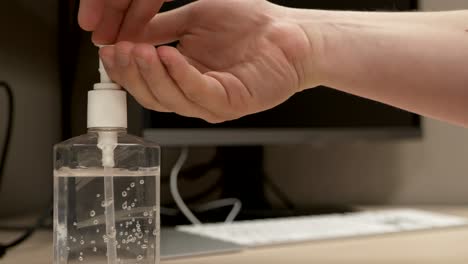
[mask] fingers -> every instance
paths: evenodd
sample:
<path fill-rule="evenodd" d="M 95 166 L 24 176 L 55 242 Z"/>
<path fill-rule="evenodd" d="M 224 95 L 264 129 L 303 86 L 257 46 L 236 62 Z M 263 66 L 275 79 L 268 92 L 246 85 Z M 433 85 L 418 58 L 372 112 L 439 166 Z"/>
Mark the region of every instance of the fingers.
<path fill-rule="evenodd" d="M 80 25 L 84 30 L 89 31 L 93 31 L 97 28 L 98 24 L 101 20 L 103 14 L 104 8 L 104 4 L 105 4 L 104 0 L 81 0 L 80 5 L 78 17 L 78 21 Z"/>
<path fill-rule="evenodd" d="M 179 40 L 182 35 L 186 32 L 188 26 L 191 26 L 191 22 L 192 4 L 189 4 L 182 7 L 167 12 L 161 13 L 153 17 L 147 25 L 144 30 L 141 40 L 144 42 L 151 43 L 157 45 L 165 44 Z"/>
<path fill-rule="evenodd" d="M 198 104 L 205 106 L 212 109 L 220 99 L 227 98 L 223 88 L 221 89 L 212 83 L 195 68 L 187 62 L 185 58 L 181 55 L 177 49 L 170 47 L 160 47 L 158 49 L 159 55 L 170 75 L 182 90 L 186 97 Z"/>
<path fill-rule="evenodd" d="M 244 104 L 245 100 L 239 96 L 243 93 L 236 92 L 228 92 L 234 90 L 241 90 L 242 85 L 237 79 L 232 76 L 220 76 L 225 74 L 210 72 L 202 75 L 194 66 L 190 65 L 180 52 L 176 49 L 171 47 L 164 46 L 158 48 L 158 52 L 169 74 L 184 94 L 190 101 L 207 109 L 214 113 L 223 120 L 229 120 L 238 118 L 245 113 L 246 109 Z"/>
<path fill-rule="evenodd" d="M 135 58 L 139 66 L 140 72 L 143 77 L 149 85 L 154 95 L 169 109 L 181 115 L 192 117 L 197 117 L 202 118 L 212 123 L 220 122 L 220 118 L 202 106 L 191 101 L 183 92 L 178 84 L 172 77 L 161 60 L 155 48 L 150 45 L 138 45 L 134 51 Z M 198 72 L 191 81 L 190 85 L 199 86 L 197 85 L 203 84 L 203 75 Z M 181 68 L 181 71 L 186 72 L 187 68 Z"/>
<path fill-rule="evenodd" d="M 164 1 L 165 0 L 133 0 L 127 12 L 119 33 L 118 40 L 120 41 L 127 40 L 138 41 L 141 34 L 142 30 L 150 20 L 154 17 L 161 7 Z"/>
<path fill-rule="evenodd" d="M 79 19 L 80 25 L 86 30 L 93 31 L 93 42 L 97 44 L 110 44 L 114 43 L 118 40 L 126 40 L 137 41 L 141 35 L 145 26 L 156 14 L 165 0 L 81 0 Z"/>
<path fill-rule="evenodd" d="M 134 46 L 132 43 L 120 43 L 114 47 L 105 47 L 100 49 L 100 55 L 104 62 L 105 62 L 106 68 L 112 80 L 120 84 L 145 108 L 161 112 L 169 112 L 169 110 L 163 106 L 161 104 L 150 91 L 147 85 L 139 73 L 136 65 L 131 55 Z"/>
<path fill-rule="evenodd" d="M 97 27 L 94 31 L 92 36 L 92 40 L 94 43 L 103 45 L 115 43 L 116 38 L 125 15 L 125 9 L 123 10 L 119 8 L 109 7 L 106 5 L 100 22 Z M 118 0 L 122 2 L 123 0 Z M 127 1 L 131 0 L 124 0 Z"/>

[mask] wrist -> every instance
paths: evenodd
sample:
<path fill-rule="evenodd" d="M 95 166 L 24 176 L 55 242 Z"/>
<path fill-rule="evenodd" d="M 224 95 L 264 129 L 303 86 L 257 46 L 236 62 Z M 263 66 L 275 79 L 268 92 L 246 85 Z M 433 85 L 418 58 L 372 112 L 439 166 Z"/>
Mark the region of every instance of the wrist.
<path fill-rule="evenodd" d="M 294 63 L 298 73 L 298 77 L 300 81 L 299 86 L 299 91 L 325 84 L 324 83 L 325 79 L 326 59 L 325 53 L 326 47 L 325 34 L 324 29 L 325 25 L 320 18 L 322 18 L 327 15 L 328 11 L 314 10 L 306 10 L 302 9 L 284 8 L 283 13 L 283 20 L 292 27 L 296 28 L 295 34 L 298 35 L 293 39 L 297 40 L 294 59 Z"/>

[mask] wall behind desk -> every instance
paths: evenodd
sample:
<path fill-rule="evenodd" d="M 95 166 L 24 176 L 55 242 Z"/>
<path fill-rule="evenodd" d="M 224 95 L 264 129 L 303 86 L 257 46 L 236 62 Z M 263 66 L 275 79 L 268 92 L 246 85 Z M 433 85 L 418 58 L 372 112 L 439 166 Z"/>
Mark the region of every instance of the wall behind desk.
<path fill-rule="evenodd" d="M 351 142 L 347 144 L 315 146 L 270 147 L 267 151 L 267 170 L 276 183 L 282 187 L 295 203 L 305 206 L 323 203 L 340 203 L 375 204 L 387 203 L 398 204 L 466 204 L 468 200 L 468 129 L 458 127 L 429 119 L 423 119 L 423 132 L 424 136 L 421 140 L 397 142 L 363 143 Z M 462 9 L 468 9 L 468 0 L 421 0 L 421 9 L 428 11 Z"/>

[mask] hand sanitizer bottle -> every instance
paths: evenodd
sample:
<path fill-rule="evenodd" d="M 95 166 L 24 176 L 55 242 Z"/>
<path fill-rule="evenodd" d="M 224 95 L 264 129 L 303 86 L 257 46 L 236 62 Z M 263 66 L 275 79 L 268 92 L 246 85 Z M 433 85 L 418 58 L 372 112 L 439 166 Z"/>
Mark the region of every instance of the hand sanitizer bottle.
<path fill-rule="evenodd" d="M 58 144 L 54 148 L 54 264 L 84 263 L 103 264 L 136 263 L 159 264 L 159 239 L 160 231 L 159 214 L 160 148 L 155 144 L 126 133 L 127 124 L 126 93 L 116 84 L 111 82 L 100 63 L 101 80 L 88 95 L 88 133 Z"/>

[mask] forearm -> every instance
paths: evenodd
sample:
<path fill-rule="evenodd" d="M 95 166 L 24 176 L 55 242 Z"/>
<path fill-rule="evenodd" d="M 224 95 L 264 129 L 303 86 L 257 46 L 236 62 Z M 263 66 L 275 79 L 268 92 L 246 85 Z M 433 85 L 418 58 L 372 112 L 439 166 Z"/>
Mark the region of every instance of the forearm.
<path fill-rule="evenodd" d="M 402 13 L 386 14 L 354 12 L 299 11 L 294 18 L 307 34 L 314 52 L 309 55 L 303 71 L 306 75 L 319 76 L 319 83 L 343 91 L 385 103 L 424 115 L 468 126 L 468 11 L 429 13 Z M 304 75 L 304 87 L 316 84 L 317 80 L 310 80 Z"/>

